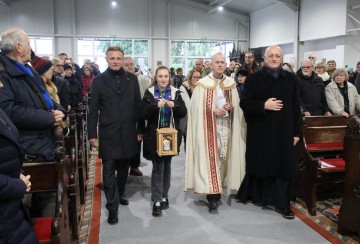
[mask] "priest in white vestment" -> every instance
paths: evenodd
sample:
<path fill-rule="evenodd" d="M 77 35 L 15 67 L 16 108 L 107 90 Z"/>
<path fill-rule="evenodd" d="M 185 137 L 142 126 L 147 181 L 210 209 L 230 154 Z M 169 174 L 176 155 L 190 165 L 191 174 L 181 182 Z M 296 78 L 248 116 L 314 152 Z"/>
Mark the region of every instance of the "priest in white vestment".
<path fill-rule="evenodd" d="M 237 191 L 245 174 L 245 151 L 246 125 L 242 111 L 239 105 L 239 97 L 236 88 L 236 82 L 231 78 L 223 74 L 226 67 L 225 56 L 221 53 L 215 53 L 211 59 L 211 63 L 213 72 L 203 78 L 198 82 L 191 99 L 190 107 L 188 113 L 187 141 L 185 187 L 185 191 L 192 190 L 196 193 L 206 195 L 209 202 L 209 212 L 216 212 L 218 208 L 218 204 L 225 187 L 228 194 L 231 191 Z"/>

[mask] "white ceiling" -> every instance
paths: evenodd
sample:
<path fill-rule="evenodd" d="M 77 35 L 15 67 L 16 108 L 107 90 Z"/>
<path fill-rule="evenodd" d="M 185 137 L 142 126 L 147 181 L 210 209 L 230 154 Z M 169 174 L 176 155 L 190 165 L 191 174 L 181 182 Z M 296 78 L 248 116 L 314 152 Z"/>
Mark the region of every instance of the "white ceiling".
<path fill-rule="evenodd" d="M 225 10 L 236 13 L 248 16 L 250 13 L 261 9 L 267 7 L 276 3 L 283 3 L 289 6 L 296 6 L 298 2 L 298 0 L 190 0 L 190 2 L 194 2 L 203 5 L 203 6 L 208 8 L 208 12 L 212 10 L 218 6 L 223 6 Z"/>

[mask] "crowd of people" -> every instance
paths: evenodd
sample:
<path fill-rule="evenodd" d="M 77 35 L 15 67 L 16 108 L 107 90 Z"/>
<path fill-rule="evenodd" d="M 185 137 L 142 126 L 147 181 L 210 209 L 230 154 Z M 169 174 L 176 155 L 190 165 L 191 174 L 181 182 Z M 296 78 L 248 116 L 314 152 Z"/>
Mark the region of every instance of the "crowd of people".
<path fill-rule="evenodd" d="M 185 179 L 185 189 L 207 197 L 209 213 L 217 213 L 223 193 L 237 192 L 236 197 L 240 203 L 251 202 L 260 206 L 271 206 L 286 219 L 294 219 L 294 214 L 290 209 L 290 189 L 293 172 L 294 147 L 301 137 L 301 116 L 332 115 L 350 116 L 360 113 L 360 60 L 356 65 L 356 72 L 351 67 L 337 68 L 335 60 L 317 62 L 314 53 L 302 61 L 300 69 L 296 71 L 291 63 L 284 63 L 282 49 L 278 46 L 269 46 L 265 51 L 263 63 L 257 64 L 251 51 L 246 52 L 243 64 L 232 61 L 227 66 L 225 54 L 214 53 L 210 60 L 204 63 L 202 59 L 197 59 L 193 68 L 185 76 L 181 67 L 175 69 L 164 66 L 157 67 L 152 80 L 137 71 L 132 57 L 124 57 L 124 52 L 120 47 L 110 46 L 106 52 L 107 69 L 101 73 L 96 64 L 87 59 L 81 68 L 63 52 L 57 58 L 39 57 L 31 50 L 29 38 L 23 30 L 11 27 L 2 33 L 0 49 L 0 149 L 8 154 L 0 153 L 0 190 L 0 208 L 8 210 L 0 215 L 0 242 L 15 242 L 25 239 L 32 243 L 36 242 L 31 221 L 23 207 L 22 197 L 31 187 L 30 176 L 21 174 L 22 163 L 54 160 L 54 142 L 53 127 L 65 123 L 68 111 L 76 108 L 84 96 L 91 96 L 87 123 L 89 144 L 97 150 L 102 162 L 103 183 L 109 224 L 118 224 L 118 206 L 130 204 L 125 194 L 128 175 L 143 176 L 140 169 L 141 155 L 152 162 L 151 189 L 152 216 L 160 216 L 169 206 L 169 192 L 171 177 L 171 161 L 173 156 L 159 156 L 157 149 L 157 129 L 171 127 L 177 128 L 178 148 L 183 138 L 186 156 Z M 31 216 L 41 215 L 46 208 L 43 202 Z M 42 201 L 52 197 L 46 194 L 39 197 Z"/>

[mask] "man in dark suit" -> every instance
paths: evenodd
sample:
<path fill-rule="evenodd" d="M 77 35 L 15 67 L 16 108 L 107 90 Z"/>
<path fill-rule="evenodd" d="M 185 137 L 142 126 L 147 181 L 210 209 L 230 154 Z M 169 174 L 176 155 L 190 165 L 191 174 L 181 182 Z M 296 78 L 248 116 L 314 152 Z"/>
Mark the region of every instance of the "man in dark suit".
<path fill-rule="evenodd" d="M 128 175 L 129 159 L 133 157 L 138 153 L 137 130 L 136 126 L 141 109 L 140 108 L 141 99 L 139 86 L 136 75 L 128 72 L 123 69 L 124 53 L 120 47 L 110 46 L 106 53 L 106 60 L 108 64 L 108 69 L 94 79 L 90 89 L 90 93 L 91 97 L 89 106 L 88 127 L 88 132 L 90 143 L 92 147 L 97 147 L 97 126 L 99 122 L 99 157 L 102 158 L 103 172 L 103 182 L 105 194 L 107 201 L 106 208 L 109 210 L 108 223 L 115 224 L 118 222 L 118 204 L 127 205 L 129 203 L 124 194 L 126 181 Z M 118 172 L 115 178 L 115 171 Z"/>

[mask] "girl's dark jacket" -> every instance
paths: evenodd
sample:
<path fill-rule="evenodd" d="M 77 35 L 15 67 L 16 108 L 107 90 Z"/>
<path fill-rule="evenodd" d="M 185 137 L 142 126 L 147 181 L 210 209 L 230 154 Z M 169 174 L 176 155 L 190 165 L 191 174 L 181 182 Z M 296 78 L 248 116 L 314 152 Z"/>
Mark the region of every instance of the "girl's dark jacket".
<path fill-rule="evenodd" d="M 142 102 L 142 111 L 141 115 L 142 119 L 147 120 L 147 125 L 145 128 L 143 146 L 143 155 L 145 159 L 151 160 L 155 160 L 159 157 L 156 152 L 156 130 L 158 126 L 159 109 L 157 105 L 158 100 L 157 102 L 154 98 L 154 87 L 150 87 L 150 88 L 146 90 Z M 179 131 L 179 119 L 185 117 L 187 112 L 184 102 L 181 96 L 181 91 L 174 87 L 171 87 L 172 99 L 174 103 L 173 111 L 173 115 L 175 123 L 175 128 Z M 178 133 L 178 151 L 179 153 L 179 148 L 182 137 L 181 138 L 181 133 Z"/>

